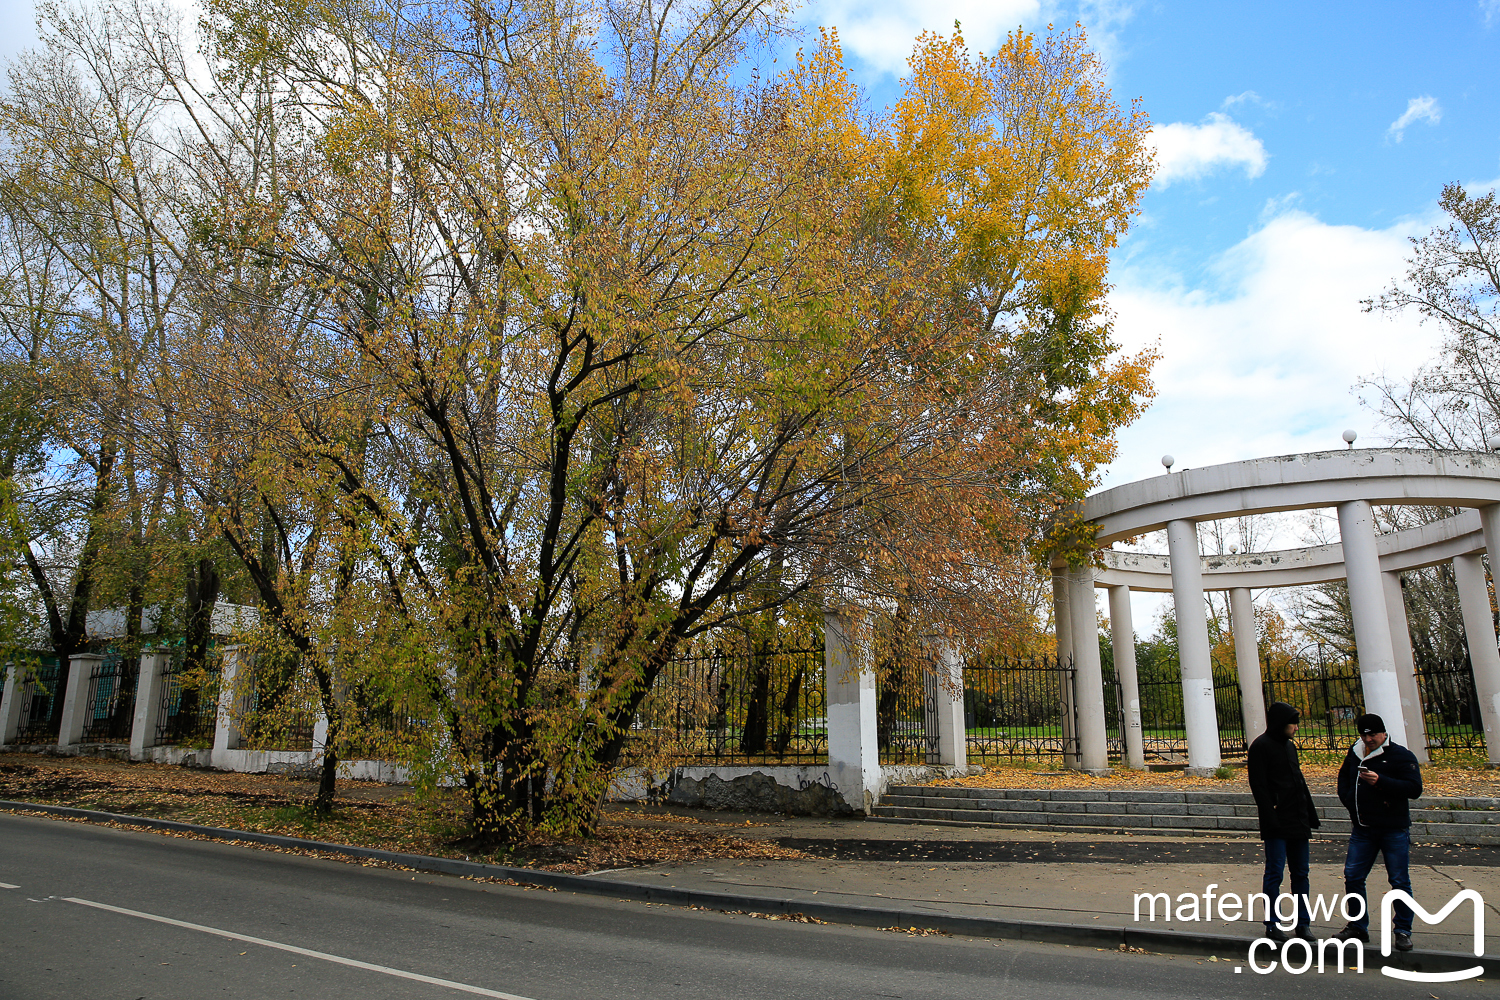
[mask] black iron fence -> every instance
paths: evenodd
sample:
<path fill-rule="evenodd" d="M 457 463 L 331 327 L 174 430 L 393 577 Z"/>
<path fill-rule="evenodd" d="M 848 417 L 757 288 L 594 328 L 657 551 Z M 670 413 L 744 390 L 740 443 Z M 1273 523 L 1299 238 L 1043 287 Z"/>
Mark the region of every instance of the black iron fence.
<path fill-rule="evenodd" d="M 253 661 L 249 671 L 240 675 L 249 686 L 248 691 L 236 692 L 244 697 L 241 723 L 242 747 L 251 750 L 305 751 L 313 749 L 315 724 L 317 715 L 317 689 L 311 672 L 297 655 L 280 657 L 269 656 Z"/>
<path fill-rule="evenodd" d="M 222 664 L 218 662 L 196 669 L 186 668 L 184 652 L 179 650 L 171 655 L 162 678 L 155 743 L 188 746 L 212 746 L 217 720 Z"/>
<path fill-rule="evenodd" d="M 56 658 L 48 657 L 33 665 L 29 673 L 30 682 L 18 686 L 20 701 L 20 718 L 17 742 L 22 745 L 56 744 L 60 719 L 54 709 L 59 698 L 60 664 Z"/>
<path fill-rule="evenodd" d="M 83 726 L 80 743 L 129 743 L 134 718 L 135 698 L 139 673 L 139 657 L 127 656 L 111 651 L 92 667 L 87 685 Z"/>
<path fill-rule="evenodd" d="M 1263 663 L 1262 668 L 1264 698 L 1267 705 L 1278 700 L 1297 708 L 1301 716 L 1295 741 L 1300 749 L 1341 755 L 1358 738 L 1354 722 L 1364 711 L 1364 701 L 1358 665 L 1352 659 L 1328 657 L 1320 647 L 1316 659 L 1299 655 L 1284 661 Z"/>
<path fill-rule="evenodd" d="M 624 755 L 629 760 L 657 759 L 687 763 L 825 763 L 827 759 L 827 710 L 822 646 L 810 645 L 766 649 L 702 648 L 677 657 L 663 669 L 637 713 L 627 737 Z"/>
<path fill-rule="evenodd" d="M 1486 746 L 1471 663 L 1467 656 L 1458 660 L 1446 660 L 1418 655 L 1416 676 L 1419 692 L 1423 705 L 1428 749 L 1436 756 L 1455 754 L 1465 756 L 1485 753 Z"/>
<path fill-rule="evenodd" d="M 939 757 L 937 712 L 938 700 L 938 683 L 931 658 L 921 652 L 909 652 L 899 659 L 881 664 L 876 677 L 876 730 L 879 758 L 882 763 L 905 764 L 938 763 Z"/>
<path fill-rule="evenodd" d="M 308 751 L 314 749 L 314 729 L 316 722 L 314 713 L 309 709 L 287 714 L 250 714 L 245 717 L 241 747 L 250 750 Z"/>
<path fill-rule="evenodd" d="M 624 749 L 627 760 L 668 759 L 682 763 L 824 763 L 827 759 L 827 710 L 822 647 L 810 644 L 759 651 L 713 647 L 678 656 L 663 672 L 635 718 Z M 969 761 L 1070 757 L 1078 752 L 1075 731 L 1064 716 L 1075 669 L 1053 657 L 995 657 L 964 664 L 963 707 Z M 1357 738 L 1354 721 L 1365 709 L 1358 664 L 1318 649 L 1318 654 L 1262 663 L 1264 700 L 1290 702 L 1303 716 L 1296 743 L 1305 750 L 1342 754 Z M 882 763 L 938 763 L 939 678 L 920 654 L 898 668 L 885 663 L 876 681 L 877 737 Z M 1425 661 L 1418 652 L 1416 679 L 1424 708 L 1428 749 L 1462 755 L 1484 754 L 1485 742 L 1470 662 Z M 249 749 L 312 750 L 316 699 L 298 670 L 256 670 L 242 729 Z M 158 744 L 209 745 L 218 719 L 219 667 L 185 672 L 179 650 L 164 673 L 156 736 Z M 129 742 L 133 720 L 140 661 L 110 653 L 92 667 L 86 688 L 83 743 Z M 1181 684 L 1174 664 L 1162 664 L 1139 679 L 1142 737 L 1148 761 L 1180 761 L 1187 755 Z M 431 723 L 388 707 L 365 710 L 344 756 L 392 757 L 409 744 L 432 739 Z M 56 742 L 60 668 L 49 658 L 30 671 L 31 682 L 20 687 L 20 744 Z M 1222 757 L 1244 756 L 1246 745 L 1238 680 L 1232 665 L 1214 665 L 1213 678 Z M 1111 665 L 1105 663 L 1103 681 L 1109 756 L 1118 761 L 1124 754 L 1122 695 Z"/>
<path fill-rule="evenodd" d="M 1181 679 L 1176 664 L 1171 662 L 1171 673 L 1159 670 L 1140 678 L 1138 682 L 1140 701 L 1143 749 L 1147 762 L 1180 762 L 1186 759 L 1187 743 Z M 1244 757 L 1247 751 L 1243 720 L 1242 701 L 1237 673 L 1233 665 L 1213 664 L 1211 669 L 1221 758 Z"/>
<path fill-rule="evenodd" d="M 402 708 L 395 700 L 370 699 L 362 692 L 353 692 L 344 708 L 346 724 L 350 727 L 343 740 L 341 755 L 344 759 L 384 760 L 389 761 L 411 759 L 433 749 L 440 729 L 433 720 Z"/>
<path fill-rule="evenodd" d="M 1125 757 L 1124 733 L 1126 724 L 1123 706 L 1123 692 L 1112 663 L 1102 664 L 1107 753 L 1110 761 L 1123 761 Z"/>
<path fill-rule="evenodd" d="M 1071 662 L 1064 663 L 1053 657 L 1014 657 L 994 656 L 965 664 L 963 672 L 967 755 L 971 764 L 1015 758 L 1063 757 L 1077 753 L 1077 743 L 1072 726 L 1064 727 L 1064 692 L 1073 684 L 1074 670 Z M 1114 718 L 1119 712 L 1106 705 L 1107 717 Z"/>

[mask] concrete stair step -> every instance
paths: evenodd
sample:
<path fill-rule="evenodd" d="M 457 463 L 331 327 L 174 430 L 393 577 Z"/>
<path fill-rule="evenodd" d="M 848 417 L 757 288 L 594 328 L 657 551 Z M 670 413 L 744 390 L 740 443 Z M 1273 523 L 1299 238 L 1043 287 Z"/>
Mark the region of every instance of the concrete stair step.
<path fill-rule="evenodd" d="M 886 796 L 873 812 L 874 818 L 894 822 L 1022 829 L 1063 829 L 1074 832 L 1118 832 L 1124 830 L 1166 835 L 1255 835 L 1259 820 L 1254 806 L 1243 793 L 1166 793 L 1181 801 L 1142 800 L 1130 795 L 1116 800 L 1118 792 L 1092 793 L 1092 798 L 1037 798 L 1037 790 L 963 790 L 987 792 L 1030 792 L 1030 798 L 932 795 L 933 786 L 905 786 Z M 1445 800 L 1458 808 L 1413 809 L 1412 836 L 1420 841 L 1453 844 L 1500 844 L 1500 809 L 1463 807 L 1463 803 L 1489 800 Z M 1321 823 L 1319 836 L 1344 836 L 1351 830 L 1350 820 L 1335 796 L 1317 796 Z"/>
<path fill-rule="evenodd" d="M 1430 831 L 1414 823 L 1412 833 L 1414 843 L 1451 845 L 1500 846 L 1500 832 L 1492 828 L 1462 828 L 1458 825 L 1439 824 L 1440 829 Z M 1035 830 L 1041 828 L 1057 828 L 1055 824 L 1015 822 L 984 822 L 966 818 L 957 820 L 877 815 L 871 818 L 876 821 L 898 824 L 913 824 L 992 829 Z M 1191 837 L 1230 837 L 1240 839 L 1257 839 L 1254 830 L 1237 830 L 1188 826 L 1129 827 L 1136 835 L 1174 838 Z M 1122 827 L 1107 823 L 1068 825 L 1062 828 L 1073 833 L 1121 833 Z M 1349 825 L 1346 821 L 1341 828 L 1332 828 L 1327 824 L 1317 832 L 1320 838 L 1337 838 L 1347 834 Z"/>
<path fill-rule="evenodd" d="M 969 799 L 1034 801 L 1238 805 L 1253 806 L 1253 797 L 1247 792 L 1076 789 L 1008 789 L 926 785 L 893 785 L 888 788 L 881 801 L 889 801 L 914 796 L 926 799 L 939 798 L 959 803 Z M 1441 809 L 1500 814 L 1500 797 L 1426 797 L 1413 804 L 1415 809 Z M 1335 794 L 1316 793 L 1312 797 L 1318 807 L 1343 808 Z"/>
<path fill-rule="evenodd" d="M 1097 814 L 1253 816 L 1258 814 L 1253 803 L 1154 802 L 1062 801 L 1013 799 L 954 799 L 940 796 L 888 795 L 882 797 L 881 804 L 903 807 L 982 811 L 1016 811 L 1062 813 Z"/>
<path fill-rule="evenodd" d="M 1241 816 L 1189 815 L 1184 812 L 1162 814 L 1114 812 L 1053 812 L 1018 810 L 959 810 L 882 804 L 874 809 L 874 815 L 887 818 L 938 819 L 954 822 L 975 822 L 1031 825 L 1049 827 L 1104 826 L 1115 828 L 1179 827 L 1183 828 L 1257 830 L 1257 818 Z"/>

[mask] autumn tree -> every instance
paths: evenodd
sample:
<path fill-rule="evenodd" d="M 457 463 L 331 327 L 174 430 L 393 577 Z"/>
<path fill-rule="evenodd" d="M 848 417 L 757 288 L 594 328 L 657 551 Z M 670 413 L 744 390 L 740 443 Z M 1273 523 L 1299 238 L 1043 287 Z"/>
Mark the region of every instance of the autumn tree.
<path fill-rule="evenodd" d="M 81 542 L 67 626 L 55 611 L 54 646 L 73 650 L 105 564 L 118 567 L 133 621 L 146 600 L 149 537 L 177 532 L 186 635 L 199 650 L 227 550 L 262 606 L 262 658 L 308 678 L 330 728 L 318 805 L 329 806 L 338 754 L 398 715 L 431 724 L 404 752 L 423 780 L 462 782 L 481 841 L 515 838 L 536 822 L 587 828 L 642 702 L 680 651 L 728 627 L 769 637 L 824 607 L 897 645 L 977 648 L 1022 630 L 1030 543 L 1044 514 L 1082 495 L 1149 393 L 1149 356 L 1118 358 L 1105 305 L 1108 258 L 1150 177 L 1143 114 L 1116 105 L 1081 31 L 1013 35 L 996 54 L 973 55 L 958 36 L 920 38 L 898 102 L 868 116 L 832 34 L 782 76 L 741 82 L 756 45 L 786 27 L 779 4 L 534 4 L 320 7 L 274 0 L 214 0 L 207 11 L 206 80 L 196 80 L 164 16 L 133 5 L 51 15 L 55 31 L 6 104 L 5 209 L 18 246 L 7 291 L 6 322 L 47 347 L 27 376 L 52 397 L 56 437 L 77 459 L 88 506 L 62 535 Z"/>
<path fill-rule="evenodd" d="M 182 520 L 181 496 L 139 432 L 170 332 L 189 242 L 175 214 L 179 179 L 171 149 L 162 146 L 163 79 L 125 38 L 131 20 L 152 15 L 140 10 L 45 8 L 41 49 L 23 56 L 10 68 L 7 98 L 0 107 L 6 151 L 0 162 L 0 206 L 5 277 L 0 315 L 8 336 L 7 393 L 29 393 L 47 458 L 18 517 L 26 543 L 21 546 L 44 633 L 62 665 L 65 684 L 71 656 L 83 650 L 89 613 L 105 603 L 124 609 L 126 648 L 137 649 L 154 574 L 167 551 L 181 547 L 166 526 Z"/>
<path fill-rule="evenodd" d="M 1103 300 L 1107 257 L 1147 179 L 1143 116 L 1118 111 L 1080 34 L 1017 35 L 994 57 L 972 57 L 957 39 L 923 39 L 904 98 L 886 117 L 862 119 L 833 38 L 785 77 L 749 87 L 732 82 L 748 45 L 780 24 L 773 6 L 704 4 L 667 15 L 649 6 L 479 8 L 440 4 L 416 12 L 371 5 L 335 20 L 302 5 L 216 4 L 218 56 L 284 93 L 307 140 L 278 159 L 277 192 L 242 186 L 209 238 L 293 279 L 310 312 L 271 308 L 254 335 L 296 344 L 296 379 L 241 367 L 264 409 L 269 452 L 304 456 L 283 466 L 338 488 L 345 535 L 365 547 L 347 570 L 406 627 L 398 658 L 448 728 L 449 766 L 470 791 L 478 835 L 504 838 L 540 819 L 587 823 L 636 710 L 666 663 L 693 638 L 806 597 L 853 612 L 897 604 L 918 630 L 970 643 L 998 620 L 997 583 L 1013 574 L 1034 512 L 1080 492 L 1147 390 L 1144 359 L 1113 361 Z M 235 326 L 204 368 L 254 354 L 247 326 Z M 251 281 L 214 271 L 220 301 L 256 296 Z M 584 698 L 556 698 L 556 675 L 588 673 Z M 325 425 L 329 399 L 349 407 Z"/>
<path fill-rule="evenodd" d="M 1397 441 L 1423 447 L 1485 449 L 1489 438 L 1500 430 L 1500 208 L 1495 191 L 1472 195 L 1457 183 L 1446 185 L 1438 202 L 1450 221 L 1414 239 L 1405 277 L 1363 304 L 1365 310 L 1393 314 L 1415 311 L 1423 321 L 1437 324 L 1443 333 L 1442 355 L 1437 362 L 1421 369 L 1408 381 L 1376 379 L 1362 383 L 1370 402 L 1385 417 Z"/>
<path fill-rule="evenodd" d="M 1500 427 L 1500 209 L 1495 190 L 1472 194 L 1456 183 L 1444 186 L 1438 203 L 1448 219 L 1423 236 L 1412 238 L 1406 274 L 1379 295 L 1362 303 L 1366 311 L 1394 315 L 1414 311 L 1424 322 L 1436 324 L 1444 333 L 1440 356 L 1408 379 L 1374 378 L 1361 383 L 1365 402 L 1382 415 L 1396 445 L 1485 451 Z M 1403 590 L 1415 653 L 1424 663 L 1457 662 L 1466 655 L 1457 592 L 1450 567 L 1443 566 L 1402 573 Z M 1392 531 L 1460 513 L 1454 508 L 1406 507 L 1380 512 Z M 1334 591 L 1325 602 L 1342 613 L 1348 596 Z"/>

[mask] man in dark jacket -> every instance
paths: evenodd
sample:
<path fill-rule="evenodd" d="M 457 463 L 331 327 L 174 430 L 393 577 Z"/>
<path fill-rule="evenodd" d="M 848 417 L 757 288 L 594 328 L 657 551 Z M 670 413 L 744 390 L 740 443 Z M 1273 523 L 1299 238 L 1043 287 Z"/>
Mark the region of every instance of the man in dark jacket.
<path fill-rule="evenodd" d="M 1291 705 L 1276 701 L 1267 709 L 1267 730 L 1252 743 L 1248 752 L 1248 781 L 1258 809 L 1260 834 L 1265 846 L 1263 891 L 1273 904 L 1280 892 L 1284 870 L 1291 864 L 1291 892 L 1297 897 L 1296 937 L 1312 940 L 1308 907 L 1311 831 L 1321 824 L 1300 767 L 1297 748 L 1293 740 L 1301 714 Z M 1269 919 L 1266 923 L 1266 936 L 1279 943 L 1288 940 L 1288 934 Z"/>
<path fill-rule="evenodd" d="M 1410 828 L 1409 802 L 1422 794 L 1420 767 L 1413 753 L 1390 740 L 1380 716 L 1366 713 L 1355 722 L 1360 738 L 1348 752 L 1338 775 L 1338 793 L 1353 822 L 1344 871 L 1346 895 L 1358 895 L 1367 902 L 1363 914 L 1336 935 L 1339 939 L 1369 942 L 1369 913 L 1365 882 L 1378 854 L 1383 855 L 1391 887 L 1411 893 L 1409 870 Z M 1402 952 L 1412 950 L 1413 912 L 1405 903 L 1396 902 L 1393 913 L 1394 947 Z"/>

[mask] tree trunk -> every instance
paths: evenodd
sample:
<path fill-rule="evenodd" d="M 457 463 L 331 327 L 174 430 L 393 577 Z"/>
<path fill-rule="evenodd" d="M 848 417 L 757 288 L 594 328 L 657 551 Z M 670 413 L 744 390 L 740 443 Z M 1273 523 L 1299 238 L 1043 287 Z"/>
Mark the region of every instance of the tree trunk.
<path fill-rule="evenodd" d="M 313 811 L 317 816 L 326 816 L 331 813 L 336 789 L 336 774 L 339 761 L 336 742 L 330 734 L 325 743 L 323 753 L 319 787 L 314 800 Z"/>
<path fill-rule="evenodd" d="M 769 731 L 769 715 L 771 660 L 763 645 L 757 644 L 753 650 L 750 668 L 752 686 L 740 748 L 742 754 L 749 756 L 764 753 Z"/>
<path fill-rule="evenodd" d="M 212 617 L 220 589 L 220 577 L 213 559 L 198 559 L 196 566 L 189 571 L 186 584 L 185 669 L 191 670 L 201 668 L 206 664 L 208 652 L 212 639 Z"/>
<path fill-rule="evenodd" d="M 784 757 L 797 728 L 797 709 L 800 698 L 801 689 L 806 673 L 806 665 L 802 664 L 797 670 L 790 682 L 781 706 L 780 731 L 775 744 L 775 749 L 777 757 Z"/>

